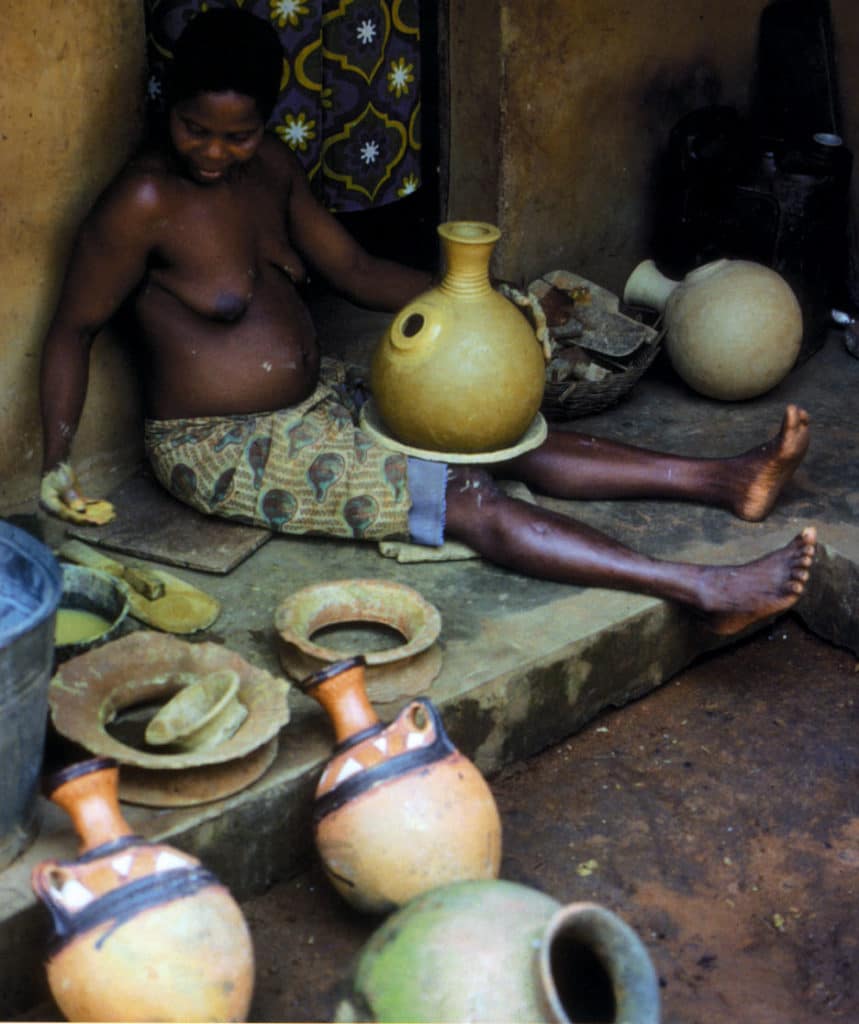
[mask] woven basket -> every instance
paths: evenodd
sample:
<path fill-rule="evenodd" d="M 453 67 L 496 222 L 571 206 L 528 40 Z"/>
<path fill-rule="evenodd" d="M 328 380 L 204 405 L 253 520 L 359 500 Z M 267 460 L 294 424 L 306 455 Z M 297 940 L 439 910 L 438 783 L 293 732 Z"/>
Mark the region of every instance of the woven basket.
<path fill-rule="evenodd" d="M 500 291 L 522 309 L 534 327 L 537 340 L 542 346 L 547 365 L 547 377 L 541 410 L 548 420 L 567 420 L 595 414 L 619 402 L 635 385 L 659 353 L 664 332 L 662 323 L 647 323 L 644 315 L 632 315 L 627 307 L 621 313 L 619 299 L 613 293 L 573 273 L 560 270 L 546 274 L 530 284 L 524 293 L 506 282 L 501 284 Z M 586 304 L 601 314 L 602 329 L 595 326 L 593 334 L 588 327 L 575 341 L 575 345 L 589 354 L 606 375 L 594 380 L 569 377 L 558 382 L 549 372 L 549 364 L 565 343 L 549 324 L 542 303 L 547 287 L 563 291 L 572 296 L 579 292 L 586 294 Z M 627 340 L 631 324 L 640 338 L 630 345 Z"/>
<path fill-rule="evenodd" d="M 645 345 L 634 354 L 623 371 L 614 372 L 602 381 L 587 381 L 577 380 L 558 383 L 547 381 L 541 406 L 542 413 L 550 420 L 566 420 L 596 414 L 614 405 L 628 394 L 653 362 L 661 349 L 662 333 L 652 343 Z"/>

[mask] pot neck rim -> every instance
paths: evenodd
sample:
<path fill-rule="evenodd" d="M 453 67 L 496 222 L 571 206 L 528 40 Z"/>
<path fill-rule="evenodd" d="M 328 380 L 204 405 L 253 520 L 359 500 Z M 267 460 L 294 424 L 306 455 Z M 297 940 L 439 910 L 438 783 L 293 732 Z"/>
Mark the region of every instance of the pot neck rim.
<path fill-rule="evenodd" d="M 487 222 L 477 221 L 449 221 L 438 226 L 437 233 L 442 239 L 462 245 L 482 245 L 493 244 L 501 238 L 501 231 L 497 226 Z"/>
<path fill-rule="evenodd" d="M 646 949 L 635 931 L 613 912 L 597 903 L 581 902 L 561 907 L 553 914 L 545 928 L 536 963 L 539 985 L 548 1019 L 559 1024 L 572 1024 L 579 1020 L 621 1020 L 634 1019 L 641 1024 L 660 1024 L 658 979 Z M 588 978 L 588 988 L 577 987 L 576 978 Z"/>
<path fill-rule="evenodd" d="M 118 762 L 114 759 L 109 757 L 97 757 L 74 763 L 56 771 L 45 778 L 42 788 L 46 798 L 50 798 L 59 788 L 69 782 L 96 772 L 117 767 Z"/>
<path fill-rule="evenodd" d="M 304 678 L 298 685 L 304 693 L 308 693 L 315 688 L 330 679 L 357 667 L 366 667 L 366 656 L 360 654 L 331 664 Z"/>

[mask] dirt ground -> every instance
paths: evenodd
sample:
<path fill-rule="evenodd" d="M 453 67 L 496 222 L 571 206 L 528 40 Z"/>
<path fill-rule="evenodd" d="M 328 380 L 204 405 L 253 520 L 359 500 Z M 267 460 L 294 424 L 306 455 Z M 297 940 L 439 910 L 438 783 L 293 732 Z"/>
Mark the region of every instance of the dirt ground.
<path fill-rule="evenodd" d="M 663 1024 L 712 1024 L 716 1021 L 780 1024 L 859 1020 L 859 802 L 856 782 L 859 763 L 859 666 L 854 655 L 819 641 L 791 616 L 752 638 L 701 661 L 641 701 L 604 714 L 579 735 L 490 779 L 504 825 L 502 877 L 541 889 L 563 903 L 592 899 L 614 910 L 636 929 L 650 952 L 662 986 Z M 358 953 L 379 922 L 350 909 L 331 889 L 316 863 L 310 863 L 304 873 L 243 904 L 255 941 L 258 966 L 252 1021 L 330 1021 Z"/>

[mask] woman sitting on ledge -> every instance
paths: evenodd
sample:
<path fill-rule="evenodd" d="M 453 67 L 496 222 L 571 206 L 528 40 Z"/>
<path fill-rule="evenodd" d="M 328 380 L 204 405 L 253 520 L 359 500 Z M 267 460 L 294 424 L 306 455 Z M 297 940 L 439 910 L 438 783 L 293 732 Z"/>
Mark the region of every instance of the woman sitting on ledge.
<path fill-rule="evenodd" d="M 351 396 L 343 372 L 320 373 L 320 357 L 312 321 L 299 293 L 308 265 L 355 302 L 394 312 L 431 285 L 429 274 L 368 255 L 314 198 L 299 164 L 284 144 L 264 131 L 279 89 L 283 53 L 271 25 L 242 11 L 221 9 L 199 14 L 175 47 L 165 137 L 133 157 L 98 201 L 79 232 L 56 313 L 45 340 L 41 373 L 44 455 L 41 501 L 52 513 L 79 523 L 107 523 L 114 513 L 108 502 L 82 496 L 68 459 L 86 395 L 90 347 L 96 335 L 122 308 L 133 316 L 135 357 L 145 390 L 147 455 L 160 482 L 179 499 L 204 512 L 289 533 L 370 539 L 399 536 L 438 546 L 445 536 L 458 539 L 498 565 L 548 580 L 633 591 L 678 602 L 700 614 L 714 632 L 729 634 L 788 609 L 802 596 L 815 553 L 816 531 L 808 526 L 785 546 L 742 566 L 708 566 L 660 560 L 643 555 L 566 516 L 509 498 L 484 469 L 427 462 L 378 446 L 355 425 Z M 503 478 L 521 480 L 538 492 L 566 499 L 660 498 L 712 504 L 752 522 L 767 516 L 808 448 L 810 420 L 803 410 L 789 405 L 778 433 L 760 447 L 728 459 L 702 459 L 663 454 L 554 428 L 539 448 L 492 468 Z"/>

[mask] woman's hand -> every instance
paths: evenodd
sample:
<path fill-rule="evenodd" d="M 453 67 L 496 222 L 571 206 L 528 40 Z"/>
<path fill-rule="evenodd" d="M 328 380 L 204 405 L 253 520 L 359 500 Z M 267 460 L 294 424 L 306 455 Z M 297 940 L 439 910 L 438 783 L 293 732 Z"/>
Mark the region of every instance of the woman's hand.
<path fill-rule="evenodd" d="M 43 507 L 60 518 L 82 525 L 103 525 L 115 519 L 114 506 L 106 500 L 85 498 L 81 495 L 76 475 L 68 463 L 60 463 L 42 477 L 40 492 L 40 501 Z"/>

